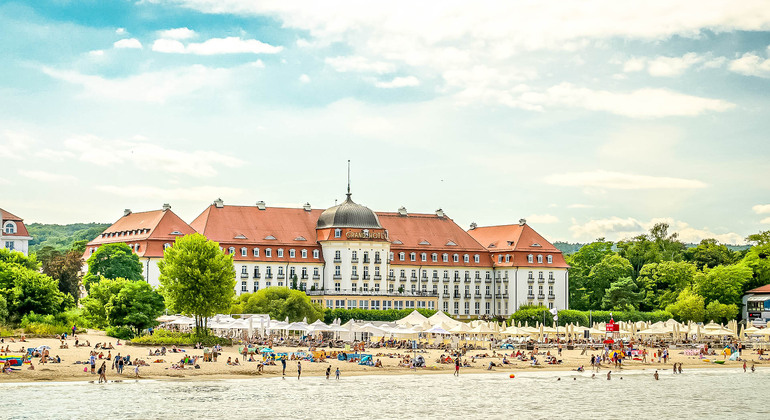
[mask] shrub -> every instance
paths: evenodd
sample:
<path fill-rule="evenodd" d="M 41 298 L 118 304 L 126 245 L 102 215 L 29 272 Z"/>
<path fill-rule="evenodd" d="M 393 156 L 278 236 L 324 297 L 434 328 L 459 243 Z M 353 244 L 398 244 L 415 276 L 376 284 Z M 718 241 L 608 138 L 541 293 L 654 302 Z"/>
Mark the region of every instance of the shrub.
<path fill-rule="evenodd" d="M 558 325 L 563 326 L 570 324 L 577 325 L 581 325 L 586 326 L 589 322 L 588 316 L 585 312 L 581 311 L 573 310 L 563 310 L 558 312 Z"/>
<path fill-rule="evenodd" d="M 519 321 L 523 325 L 527 324 L 533 327 L 537 323 L 545 323 L 545 325 L 551 325 L 553 322 L 553 316 L 545 306 L 523 305 L 513 314 L 509 318 L 508 320 L 511 325 L 518 325 Z"/>
<path fill-rule="evenodd" d="M 46 323 L 36 322 L 31 322 L 23 327 L 25 333 L 40 336 L 51 336 L 60 335 L 71 331 L 70 327 L 65 326 Z"/>
<path fill-rule="evenodd" d="M 674 316 L 669 312 L 661 310 L 651 312 L 631 311 L 589 311 L 563 310 L 558 312 L 559 318 L 559 325 L 563 326 L 572 323 L 587 326 L 589 322 L 598 323 L 606 323 L 613 319 L 617 322 L 621 321 L 630 322 L 636 322 L 640 321 L 651 322 L 666 321 Z"/>
<path fill-rule="evenodd" d="M 107 327 L 104 333 L 108 336 L 124 340 L 128 340 L 133 339 L 135 335 L 133 331 L 129 328 L 125 327 Z"/>
<path fill-rule="evenodd" d="M 232 345 L 232 340 L 209 335 L 196 336 L 190 333 L 184 333 L 165 330 L 157 330 L 151 335 L 145 335 L 131 339 L 129 344 L 151 346 L 169 346 L 173 345 L 182 346 L 191 346 L 200 343 L 206 346 L 212 346 L 217 344 L 224 345 Z"/>

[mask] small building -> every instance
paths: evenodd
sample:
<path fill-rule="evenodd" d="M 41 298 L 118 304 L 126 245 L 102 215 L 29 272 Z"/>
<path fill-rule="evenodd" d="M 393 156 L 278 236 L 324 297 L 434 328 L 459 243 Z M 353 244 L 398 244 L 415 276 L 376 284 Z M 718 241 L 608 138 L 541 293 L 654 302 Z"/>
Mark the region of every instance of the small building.
<path fill-rule="evenodd" d="M 0 209 L 0 238 L 0 247 L 6 249 L 23 253 L 28 256 L 29 242 L 32 238 L 29 234 L 21 218 L 10 213 L 2 209 Z"/>
<path fill-rule="evenodd" d="M 743 318 L 756 326 L 766 326 L 769 321 L 770 323 L 770 285 L 766 285 L 747 291 L 742 298 L 743 306 Z"/>

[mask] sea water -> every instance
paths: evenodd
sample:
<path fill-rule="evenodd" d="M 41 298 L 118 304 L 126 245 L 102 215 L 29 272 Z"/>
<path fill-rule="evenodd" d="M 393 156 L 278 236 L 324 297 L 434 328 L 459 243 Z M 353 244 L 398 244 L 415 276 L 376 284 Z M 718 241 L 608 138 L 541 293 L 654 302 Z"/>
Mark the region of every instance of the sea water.
<path fill-rule="evenodd" d="M 500 418 L 683 418 L 691 419 L 714 418 L 770 418 L 770 369 L 757 369 L 756 373 L 745 373 L 740 369 L 696 369 L 675 375 L 669 370 L 660 370 L 660 381 L 653 380 L 653 370 L 615 372 L 608 382 L 605 369 L 592 380 L 590 372 L 514 372 L 516 378 L 509 378 L 510 372 L 480 374 L 384 375 L 344 377 L 344 371 L 340 380 L 312 377 L 261 378 L 218 380 L 127 380 L 103 385 L 81 382 L 0 384 L 0 417 L 10 419 L 213 419 L 294 418 L 320 419 L 331 418 L 370 419 L 403 418 Z"/>

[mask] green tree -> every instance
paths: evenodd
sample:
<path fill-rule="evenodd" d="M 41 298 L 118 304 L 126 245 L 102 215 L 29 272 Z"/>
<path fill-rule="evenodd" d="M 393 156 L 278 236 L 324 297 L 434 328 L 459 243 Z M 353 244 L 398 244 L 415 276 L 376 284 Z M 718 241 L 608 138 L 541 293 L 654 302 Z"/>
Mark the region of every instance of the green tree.
<path fill-rule="evenodd" d="M 227 312 L 230 308 L 236 282 L 232 256 L 223 254 L 217 243 L 208 240 L 202 235 L 196 233 L 177 239 L 174 245 L 165 250 L 163 259 L 158 264 L 160 272 L 160 292 L 164 296 L 167 306 L 173 310 L 194 316 L 196 324 L 196 332 L 199 336 L 206 326 L 207 318 L 222 312 Z"/>
<path fill-rule="evenodd" d="M 1 293 L 0 295 L 0 325 L 1 325 L 5 323 L 7 319 L 9 314 L 8 312 L 7 303 L 5 298 Z"/>
<path fill-rule="evenodd" d="M 668 233 L 669 225 L 666 223 L 657 223 L 650 230 L 649 235 L 640 235 L 630 240 L 618 242 L 619 254 L 630 261 L 633 267 L 633 274 L 632 278 L 636 280 L 643 266 L 649 263 L 665 261 L 680 261 L 683 257 L 684 252 L 686 248 L 684 244 L 678 240 L 678 234 L 674 233 L 670 235 Z"/>
<path fill-rule="evenodd" d="M 724 245 L 720 245 L 716 239 L 703 239 L 698 246 L 686 250 L 684 255 L 686 260 L 694 263 L 700 271 L 706 268 L 713 268 L 719 265 L 725 265 L 732 264 L 736 258 L 735 253 Z"/>
<path fill-rule="evenodd" d="M 157 325 L 156 318 L 162 314 L 165 308 L 163 297 L 148 284 L 140 281 L 127 281 L 116 295 L 113 295 L 105 307 L 109 325 L 114 326 L 127 326 L 133 328 L 139 336 L 142 330 Z"/>
<path fill-rule="evenodd" d="M 739 264 L 730 266 L 720 266 L 697 273 L 695 277 L 696 292 L 700 295 L 704 297 L 706 302 L 719 301 L 729 305 L 730 304 L 740 305 L 744 289 L 744 285 L 750 282 L 754 273 L 747 265 Z"/>
<path fill-rule="evenodd" d="M 741 263 L 752 269 L 753 273 L 753 279 L 744 286 L 744 291 L 762 286 L 770 283 L 770 243 L 766 244 L 753 246 L 746 254 Z"/>
<path fill-rule="evenodd" d="M 517 325 L 519 322 L 523 324 L 528 324 L 532 327 L 538 323 L 549 325 L 553 323 L 553 316 L 545 306 L 539 305 L 538 306 L 532 305 L 523 305 L 518 308 L 518 310 L 511 315 L 508 320 L 511 325 Z"/>
<path fill-rule="evenodd" d="M 752 234 L 747 237 L 745 241 L 758 245 L 770 245 L 770 230 L 766 231 L 762 231 L 756 234 Z"/>
<path fill-rule="evenodd" d="M 130 280 L 143 280 L 142 271 L 142 266 L 137 255 L 133 253 L 130 247 L 124 243 L 114 243 L 100 246 L 87 260 L 88 267 L 88 271 L 83 280 L 84 285 L 90 290 L 91 284 L 102 278 L 114 279 L 117 278 L 124 278 Z"/>
<path fill-rule="evenodd" d="M 611 283 L 609 288 L 605 292 L 602 303 L 604 308 L 608 309 L 625 311 L 636 310 L 640 301 L 644 298 L 644 292 L 637 292 L 638 287 L 631 277 L 622 277 Z"/>
<path fill-rule="evenodd" d="M 641 269 L 637 281 L 645 295 L 641 305 L 641 309 L 646 311 L 659 309 L 663 309 L 668 305 L 675 302 L 680 292 L 686 288 L 692 287 L 696 270 L 695 266 L 688 262 L 681 261 L 677 262 L 673 261 L 665 261 L 660 263 L 648 263 Z"/>
<path fill-rule="evenodd" d="M 113 279 L 102 278 L 102 279 L 94 283 L 91 288 L 87 297 L 83 298 L 81 302 L 84 308 L 86 317 L 95 327 L 103 329 L 109 325 L 107 308 L 112 298 L 118 294 L 130 280 L 121 278 Z"/>
<path fill-rule="evenodd" d="M 676 319 L 681 322 L 687 321 L 702 322 L 705 315 L 704 298 L 700 295 L 693 293 L 690 289 L 686 289 L 680 293 L 675 303 L 671 304 L 666 307 L 666 311 L 671 313 L 674 317 Z"/>
<path fill-rule="evenodd" d="M 734 304 L 729 305 L 720 303 L 717 299 L 708 304 L 705 309 L 705 316 L 704 320 L 709 321 L 713 321 L 719 323 L 727 322 L 736 318 L 739 312 L 738 306 Z"/>
<path fill-rule="evenodd" d="M 34 256 L 26 257 L 19 252 L 0 249 L 0 295 L 5 300 L 10 321 L 18 321 L 25 315 L 32 312 L 44 315 L 50 314 L 55 315 L 74 305 L 74 300 L 59 291 L 57 281 L 37 271 L 39 265 Z"/>
<path fill-rule="evenodd" d="M 601 308 L 605 292 L 613 282 L 621 278 L 631 276 L 633 269 L 629 261 L 618 255 L 614 254 L 612 255 L 607 255 L 597 264 L 590 270 L 588 289 L 590 292 L 590 301 L 591 309 L 599 309 Z"/>
<path fill-rule="evenodd" d="M 605 241 L 604 238 L 599 238 L 595 242 L 585 245 L 573 254 L 566 256 L 566 262 L 570 265 L 569 272 L 569 304 L 571 308 L 578 310 L 585 310 L 590 309 L 589 275 L 592 268 L 602 260 L 605 256 L 615 253 L 612 251 L 613 243 Z"/>
<path fill-rule="evenodd" d="M 323 309 L 317 304 L 312 303 L 310 298 L 302 291 L 290 289 L 283 287 L 274 286 L 260 290 L 250 295 L 242 306 L 243 313 L 252 313 L 269 314 L 271 318 L 283 320 L 287 317 L 293 322 L 302 320 L 306 317 L 308 322 L 313 322 L 324 317 Z"/>
<path fill-rule="evenodd" d="M 50 247 L 45 247 L 38 252 L 39 257 L 43 252 L 44 257 L 41 257 L 42 268 L 42 272 L 58 281 L 59 289 L 64 293 L 71 295 L 76 303 L 80 296 L 80 282 L 79 273 L 82 267 L 82 254 L 72 250 L 68 252 L 63 253 Z"/>

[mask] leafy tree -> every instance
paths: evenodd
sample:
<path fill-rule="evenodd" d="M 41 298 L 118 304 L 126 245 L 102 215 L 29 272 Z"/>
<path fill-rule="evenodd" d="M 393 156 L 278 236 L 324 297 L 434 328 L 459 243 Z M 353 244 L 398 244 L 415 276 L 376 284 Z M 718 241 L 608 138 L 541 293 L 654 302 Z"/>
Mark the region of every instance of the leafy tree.
<path fill-rule="evenodd" d="M 49 247 L 55 250 L 62 252 L 75 248 L 74 244 L 81 241 L 84 247 L 79 251 L 81 256 L 85 249 L 85 244 L 100 235 L 110 224 L 88 223 L 81 223 L 64 225 L 32 223 L 26 225 L 30 234 L 33 238 L 30 242 L 30 252 L 38 253 L 43 247 Z"/>
<path fill-rule="evenodd" d="M 109 324 L 112 326 L 125 326 L 132 327 L 138 336 L 144 329 L 157 325 L 156 318 L 162 314 L 165 308 L 163 297 L 148 284 L 140 281 L 127 281 L 116 295 L 113 295 L 105 307 Z"/>
<path fill-rule="evenodd" d="M 317 304 L 312 303 L 310 299 L 304 292 L 277 286 L 266 288 L 249 295 L 242 307 L 243 313 L 254 313 L 269 314 L 271 318 L 283 320 L 287 317 L 293 322 L 302 320 L 307 317 L 308 322 L 313 322 L 324 317 L 323 309 Z"/>
<path fill-rule="evenodd" d="M 207 318 L 230 309 L 231 301 L 235 293 L 235 274 L 232 256 L 224 254 L 216 243 L 196 233 L 176 239 L 174 246 L 165 249 L 163 260 L 158 263 L 160 274 L 160 292 L 164 297 L 169 308 L 184 313 L 193 315 L 196 323 L 196 334 L 201 335 L 202 329 L 206 327 Z"/>
<path fill-rule="evenodd" d="M 713 268 L 719 265 L 725 265 L 732 264 L 736 258 L 736 254 L 724 245 L 720 245 L 716 239 L 703 239 L 698 246 L 685 250 L 685 259 L 694 263 L 700 271 L 706 268 Z"/>
<path fill-rule="evenodd" d="M 295 274 L 291 276 L 291 288 L 297 290 L 298 290 L 298 280 L 296 274 Z"/>
<path fill-rule="evenodd" d="M 650 263 L 645 265 L 640 272 L 637 281 L 645 295 L 641 305 L 641 310 L 651 310 L 660 308 L 664 308 L 668 305 L 675 302 L 680 292 L 686 288 L 692 287 L 696 270 L 695 266 L 688 262 L 665 261 L 660 263 Z"/>
<path fill-rule="evenodd" d="M 728 305 L 722 304 L 717 300 L 708 303 L 705 309 L 705 321 L 712 321 L 720 323 L 735 319 L 739 313 L 739 309 L 737 305 L 733 304 Z"/>
<path fill-rule="evenodd" d="M 752 234 L 747 237 L 746 241 L 760 246 L 763 245 L 770 245 L 770 230 L 767 231 L 762 231 L 756 234 Z"/>
<path fill-rule="evenodd" d="M 39 265 L 34 256 L 27 257 L 19 252 L 0 249 L 0 295 L 5 300 L 8 313 L 12 321 L 18 321 L 25 315 L 32 312 L 39 314 L 57 314 L 74 305 L 74 300 L 59 291 L 57 281 L 37 271 Z"/>
<path fill-rule="evenodd" d="M 704 298 L 688 289 L 686 289 L 680 293 L 675 303 L 671 304 L 666 307 L 666 311 L 671 313 L 675 318 L 681 322 L 687 321 L 702 322 L 705 315 Z"/>
<path fill-rule="evenodd" d="M 566 255 L 566 261 L 570 265 L 569 272 L 569 303 L 571 308 L 579 310 L 585 310 L 590 308 L 590 294 L 588 293 L 589 275 L 592 267 L 599 263 L 606 256 L 615 253 L 612 251 L 613 243 L 605 241 L 604 238 L 600 238 L 595 242 L 585 245 L 572 255 Z"/>
<path fill-rule="evenodd" d="M 633 268 L 628 260 L 618 255 L 607 255 L 597 264 L 590 270 L 588 288 L 590 292 L 590 304 L 592 309 L 597 309 L 601 307 L 606 289 L 608 289 L 613 282 L 621 278 L 632 276 Z"/>
<path fill-rule="evenodd" d="M 71 251 L 63 253 L 50 247 L 46 247 L 38 252 L 42 265 L 42 272 L 58 281 L 59 289 L 64 293 L 71 295 L 76 303 L 80 296 L 80 279 L 78 275 L 82 267 L 82 253 L 75 251 Z"/>
<path fill-rule="evenodd" d="M 120 292 L 130 280 L 122 279 L 124 278 L 110 279 L 103 278 L 94 283 L 91 288 L 87 297 L 83 298 L 81 302 L 85 310 L 85 316 L 95 327 L 104 328 L 109 325 L 107 308 L 112 298 Z"/>
<path fill-rule="evenodd" d="M 91 284 L 103 277 L 108 279 L 123 278 L 130 280 L 143 280 L 142 271 L 142 266 L 137 255 L 133 253 L 130 247 L 124 243 L 114 243 L 100 246 L 87 260 L 88 267 L 88 271 L 83 280 L 85 287 L 90 290 Z"/>
<path fill-rule="evenodd" d="M 602 303 L 605 309 L 620 310 L 628 311 L 629 310 L 636 310 L 640 301 L 644 298 L 644 292 L 637 292 L 638 287 L 631 277 L 623 277 L 611 283 L 609 288 L 605 292 Z"/>
<path fill-rule="evenodd" d="M 9 249 L 2 248 L 0 251 L 0 263 L 5 263 L 10 265 L 14 265 L 31 270 L 37 271 L 40 265 L 37 260 L 35 255 L 26 256 L 20 252 L 7 250 Z"/>
<path fill-rule="evenodd" d="M 510 316 L 508 320 L 511 325 L 515 325 L 520 322 L 523 324 L 528 323 L 531 327 L 538 323 L 552 324 L 553 320 L 553 316 L 545 306 L 539 305 L 538 306 L 532 305 L 521 305 L 519 309 Z"/>
<path fill-rule="evenodd" d="M 5 298 L 1 293 L 0 296 L 0 325 L 5 323 L 8 317 L 9 313 L 8 314 L 7 303 Z"/>
<path fill-rule="evenodd" d="M 753 246 L 746 254 L 741 263 L 752 269 L 753 273 L 753 279 L 744 286 L 744 291 L 765 285 L 770 283 L 770 243 Z"/>
<path fill-rule="evenodd" d="M 680 261 L 686 248 L 682 242 L 678 240 L 678 234 L 674 233 L 670 235 L 668 233 L 669 224 L 665 223 L 657 223 L 650 230 L 650 235 L 639 235 L 631 240 L 618 242 L 619 254 L 630 261 L 634 269 L 632 278 L 636 279 L 644 265 L 650 263 L 664 261 Z"/>
<path fill-rule="evenodd" d="M 695 278 L 696 292 L 700 295 L 704 297 L 706 302 L 719 301 L 728 304 L 740 305 L 744 289 L 744 285 L 751 281 L 753 274 L 752 269 L 742 264 L 728 266 L 719 266 L 696 274 Z"/>

